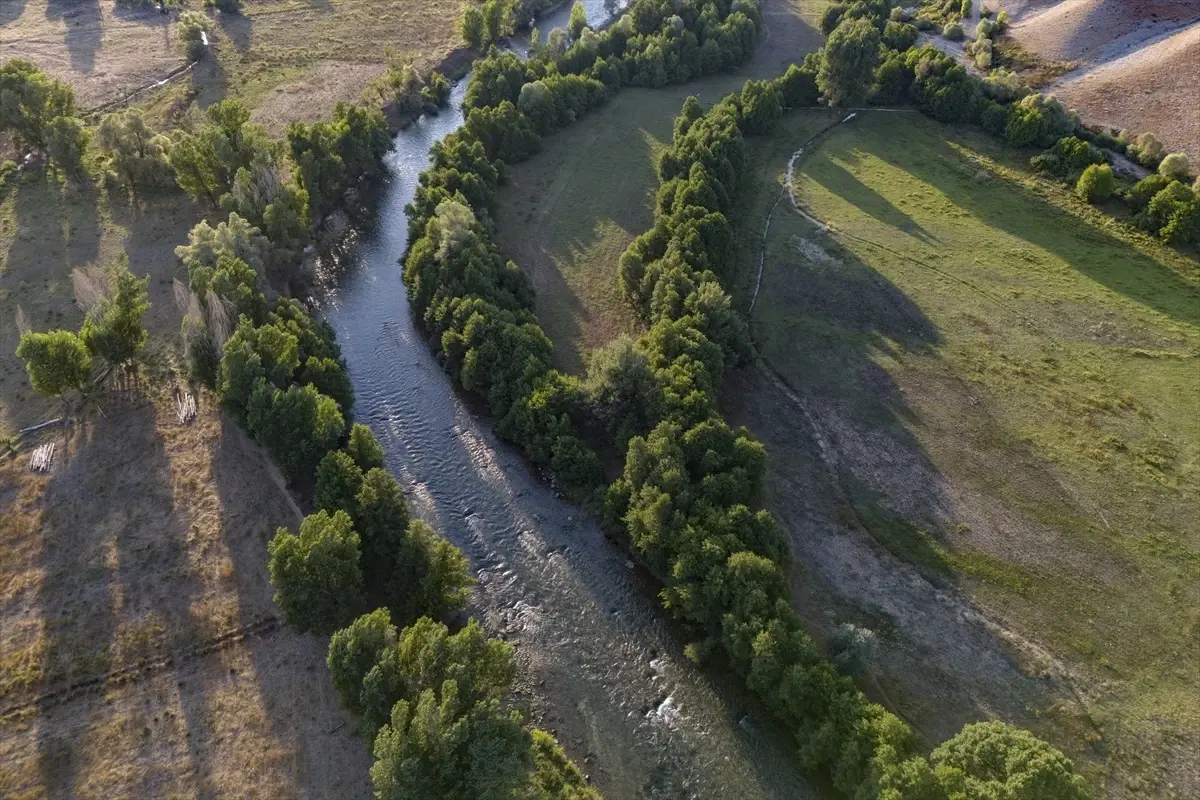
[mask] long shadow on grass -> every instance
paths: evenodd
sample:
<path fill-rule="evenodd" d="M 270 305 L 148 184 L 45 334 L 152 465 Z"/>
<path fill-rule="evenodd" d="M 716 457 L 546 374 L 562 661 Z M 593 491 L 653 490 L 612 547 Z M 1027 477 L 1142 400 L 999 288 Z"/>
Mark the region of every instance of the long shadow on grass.
<path fill-rule="evenodd" d="M 195 584 L 187 579 L 191 569 L 187 549 L 188 523 L 175 509 L 169 459 L 156 428 L 153 408 L 138 398 L 115 399 L 107 394 L 93 399 L 108 407 L 108 419 L 92 414 L 85 428 L 75 436 L 74 453 L 61 445 L 43 499 L 41 573 L 37 604 L 43 616 L 46 639 L 42 691 L 60 688 L 149 658 L 162 657 L 171 639 L 187 637 Z M 111 721 L 110 707 L 101 695 L 89 692 L 70 702 L 70 707 L 49 713 L 72 721 L 66 729 L 54 724 L 38 727 L 39 772 L 50 797 L 75 797 L 79 769 L 86 763 L 84 749 L 105 746 L 76 734 L 91 722 Z M 153 748 L 151 739 L 142 739 L 138 746 Z"/>
<path fill-rule="evenodd" d="M 95 55 L 100 47 L 100 36 L 101 16 L 98 0 L 49 0 L 45 14 L 47 19 L 62 19 L 65 26 L 65 42 L 70 58 L 72 69 L 85 74 L 91 74 L 94 67 Z"/>
<path fill-rule="evenodd" d="M 856 207 L 861 211 L 881 222 L 912 236 L 925 244 L 936 245 L 938 240 L 916 222 L 913 218 L 901 211 L 883 196 L 859 180 L 848 170 L 836 161 L 829 152 L 822 152 L 809 157 L 819 159 L 824 162 L 819 170 L 804 172 L 808 177 Z M 857 161 L 854 151 L 837 153 L 838 160 Z"/>
<path fill-rule="evenodd" d="M 884 147 L 877 155 L 941 191 L 952 202 L 991 226 L 1020 238 L 1061 258 L 1073 268 L 1115 292 L 1177 320 L 1193 325 L 1200 325 L 1200 290 L 1162 263 L 1102 229 L 1048 202 L 1023 186 L 1006 183 L 1002 191 L 980 185 L 972 179 L 978 169 L 971 165 L 943 139 L 927 136 L 924 150 L 935 158 L 896 158 L 897 152 Z"/>

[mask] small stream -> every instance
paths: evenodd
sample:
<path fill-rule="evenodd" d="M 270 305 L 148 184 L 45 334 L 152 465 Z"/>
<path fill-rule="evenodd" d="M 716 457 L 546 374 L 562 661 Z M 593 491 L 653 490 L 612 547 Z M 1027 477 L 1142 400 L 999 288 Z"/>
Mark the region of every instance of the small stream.
<path fill-rule="evenodd" d="M 386 160 L 390 178 L 381 191 L 376 215 L 322 262 L 321 313 L 337 333 L 356 393 L 356 418 L 370 425 L 386 451 L 388 466 L 405 487 L 413 508 L 466 553 L 478 580 L 468 611 L 515 646 L 519 665 L 517 698 L 540 726 L 552 731 L 607 798 L 817 798 L 817 793 L 797 774 L 794 755 L 731 681 L 720 681 L 683 658 L 681 637 L 667 622 L 652 581 L 605 538 L 595 522 L 564 501 L 530 469 L 516 448 L 497 439 L 474 403 L 458 393 L 433 356 L 408 307 L 399 262 L 408 244 L 404 206 L 412 199 L 419 174 L 428 166 L 430 146 L 460 126 L 465 79 L 456 84 L 450 107 L 437 117 L 424 117 L 399 134 Z M 566 24 L 570 7 L 564 6 L 536 23 L 543 33 Z M 587 0 L 589 19 L 609 19 L 615 8 L 610 0 Z"/>

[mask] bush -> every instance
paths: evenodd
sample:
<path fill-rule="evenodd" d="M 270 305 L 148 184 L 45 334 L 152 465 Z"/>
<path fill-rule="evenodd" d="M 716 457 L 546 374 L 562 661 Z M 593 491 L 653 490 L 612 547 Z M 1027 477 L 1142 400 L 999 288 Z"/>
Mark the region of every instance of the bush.
<path fill-rule="evenodd" d="M 896 22 L 910 22 L 912 19 L 912 15 L 907 12 L 907 10 L 900 6 L 894 6 L 889 13 L 889 20 Z"/>
<path fill-rule="evenodd" d="M 1048 146 L 1062 137 L 1073 135 L 1079 126 L 1078 117 L 1074 111 L 1070 111 L 1052 95 L 1032 94 L 1023 98 L 1014 105 L 1009 117 L 1005 136 L 1013 146 L 1022 147 L 1033 145 Z"/>
<path fill-rule="evenodd" d="M 1152 133 L 1142 133 L 1127 148 L 1128 154 L 1148 169 L 1155 169 L 1166 154 L 1165 147 Z"/>
<path fill-rule="evenodd" d="M 1183 181 L 1188 177 L 1189 169 L 1189 161 L 1187 155 L 1183 153 L 1173 153 L 1163 157 L 1158 167 L 1158 173 L 1163 176 L 1169 179 Z"/>
<path fill-rule="evenodd" d="M 359 536 L 353 529 L 350 517 L 343 510 L 331 515 L 323 510 L 304 518 L 296 535 L 285 528 L 279 529 L 268 546 L 270 582 L 275 589 L 274 600 L 281 609 L 288 624 L 300 633 L 330 634 L 350 621 L 362 601 L 362 577 L 359 567 Z"/>
<path fill-rule="evenodd" d="M 293 385 L 284 390 L 269 385 L 265 379 L 259 379 L 250 397 L 247 410 L 247 425 L 253 436 L 262 443 L 288 479 L 294 481 L 312 473 L 327 452 L 334 448 L 345 430 L 345 420 L 335 400 L 320 393 L 311 385 L 299 386 Z"/>
<path fill-rule="evenodd" d="M 942 35 L 947 39 L 954 41 L 962 41 L 965 35 L 962 25 L 956 22 L 952 22 L 945 25 L 942 30 Z"/>
<path fill-rule="evenodd" d="M 993 22 L 985 18 L 986 19 L 981 19 L 976 28 L 975 35 L 977 40 L 990 39 L 994 33 L 995 25 Z"/>
<path fill-rule="evenodd" d="M 1132 208 L 1136 211 L 1145 209 L 1153 198 L 1170 184 L 1170 179 L 1158 174 L 1151 174 L 1134 185 L 1127 194 L 1126 198 Z"/>
<path fill-rule="evenodd" d="M 1103 202 L 1110 198 L 1114 190 L 1115 183 L 1112 169 L 1107 165 L 1101 165 L 1093 164 L 1084 169 L 1076 185 L 1076 193 L 1083 199 L 1092 204 Z"/>
<path fill-rule="evenodd" d="M 960 9 L 960 13 L 962 17 L 966 18 L 971 15 L 973 6 L 972 4 L 972 0 L 961 0 Z"/>
<path fill-rule="evenodd" d="M 349 454 L 343 451 L 331 451 L 324 456 L 317 469 L 314 502 L 318 509 L 333 513 L 339 510 L 345 510 L 353 519 L 357 517 L 356 499 L 363 486 L 363 471 Z"/>
<path fill-rule="evenodd" d="M 150 277 L 139 280 L 128 270 L 128 257 L 123 256 L 109 268 L 109 289 L 106 297 L 86 315 L 80 336 L 91 354 L 103 358 L 110 364 L 122 365 L 133 361 L 147 341 L 148 333 L 143 322 L 146 311 L 150 308 L 147 289 Z"/>

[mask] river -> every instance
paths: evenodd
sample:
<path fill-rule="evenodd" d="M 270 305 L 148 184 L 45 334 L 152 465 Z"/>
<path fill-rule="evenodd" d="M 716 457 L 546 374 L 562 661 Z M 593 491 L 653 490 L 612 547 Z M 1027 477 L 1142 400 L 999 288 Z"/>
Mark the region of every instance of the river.
<path fill-rule="evenodd" d="M 421 119 L 400 133 L 386 159 L 389 175 L 372 219 L 321 264 L 320 312 L 336 331 L 356 394 L 355 418 L 370 425 L 385 450 L 388 467 L 404 485 L 415 511 L 465 552 L 478 579 L 468 611 L 515 646 L 519 668 L 515 699 L 542 727 L 552 731 L 607 798 L 814 798 L 818 796 L 799 774 L 785 738 L 746 717 L 750 704 L 732 681 L 718 680 L 684 658 L 679 632 L 667 624 L 652 581 L 606 538 L 594 521 L 563 500 L 527 466 L 518 449 L 497 439 L 475 404 L 458 392 L 435 359 L 408 306 L 399 261 L 408 245 L 404 206 L 411 201 L 420 173 L 428 166 L 430 146 L 460 126 L 466 78 L 456 85 L 449 110 Z M 566 23 L 569 8 L 563 7 L 537 23 L 544 33 Z M 589 19 L 606 19 L 613 10 L 601 0 L 588 0 Z"/>

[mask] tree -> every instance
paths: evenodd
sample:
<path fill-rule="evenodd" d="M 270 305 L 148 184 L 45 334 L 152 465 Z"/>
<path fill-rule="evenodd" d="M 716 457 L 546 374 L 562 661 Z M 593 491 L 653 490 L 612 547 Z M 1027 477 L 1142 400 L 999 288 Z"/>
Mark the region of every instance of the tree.
<path fill-rule="evenodd" d="M 206 49 L 204 42 L 204 37 L 210 30 L 210 19 L 202 13 L 195 11 L 182 11 L 179 16 L 177 27 L 177 36 L 184 45 L 188 60 L 194 62 L 203 57 Z"/>
<path fill-rule="evenodd" d="M 410 522 L 403 542 L 397 552 L 390 554 L 390 568 L 386 587 L 389 604 L 399 623 L 405 624 L 423 615 L 439 616 L 462 608 L 466 603 L 469 586 L 473 583 L 466 558 L 456 546 L 440 536 L 426 523 L 420 520 Z"/>
<path fill-rule="evenodd" d="M 436 695 L 433 689 L 425 690 L 413 704 L 403 700 L 395 704 L 388 724 L 382 727 L 375 739 L 371 778 L 377 800 L 413 800 L 417 798 L 491 798 L 498 800 L 522 797 L 531 767 L 531 742 L 518 711 L 504 712 L 496 701 L 467 706 L 459 698 L 457 684 L 447 680 Z"/>
<path fill-rule="evenodd" d="M 1114 175 L 1111 168 L 1106 164 L 1101 165 L 1093 164 L 1085 168 L 1076 185 L 1076 192 L 1081 198 L 1090 203 L 1098 203 L 1106 201 L 1112 195 L 1115 185 Z"/>
<path fill-rule="evenodd" d="M 50 121 L 45 130 L 46 149 L 52 163 L 69 177 L 80 178 L 85 176 L 83 161 L 92 134 L 76 117 L 59 116 Z"/>
<path fill-rule="evenodd" d="M 198 266 L 217 268 L 221 257 L 240 259 L 261 275 L 264 268 L 264 257 L 270 244 L 259 229 L 233 211 L 225 222 L 220 222 L 215 229 L 205 219 L 192 228 L 188 236 L 189 244 L 175 247 L 175 255 L 188 269 L 190 274 Z"/>
<path fill-rule="evenodd" d="M 405 547 L 409 518 L 408 506 L 398 482 L 383 469 L 376 467 L 367 471 L 363 477 L 361 487 L 355 499 L 355 524 L 362 536 L 363 568 L 367 583 L 374 588 L 386 585 L 398 554 Z"/>
<path fill-rule="evenodd" d="M 119 365 L 133 361 L 149 337 L 143 321 L 150 304 L 147 291 L 149 276 L 139 280 L 128 270 L 128 256 L 123 255 L 109 270 L 111 294 L 86 316 L 80 336 L 92 355 L 102 357 L 110 364 Z"/>
<path fill-rule="evenodd" d="M 998 722 L 982 722 L 966 725 L 958 734 L 935 749 L 930 758 L 940 781 L 951 797 L 996 798 L 1004 800 L 1041 800 L 1048 797 L 1057 800 L 1087 800 L 1088 795 L 1081 777 L 1074 773 L 1072 762 L 1060 751 L 1026 731 Z"/>
<path fill-rule="evenodd" d="M 139 111 L 126 111 L 107 115 L 102 121 L 99 129 L 98 138 L 101 151 L 106 155 L 111 176 L 120 183 L 133 190 L 144 187 L 160 187 L 169 185 L 175 180 L 168 156 L 171 145 L 170 139 L 149 129 Z"/>
<path fill-rule="evenodd" d="M 265 207 L 263 214 L 263 230 L 269 242 L 269 261 L 273 269 L 285 277 L 290 277 L 295 267 L 299 264 L 310 241 L 309 197 L 305 189 L 285 184 L 271 203 Z"/>
<path fill-rule="evenodd" d="M 223 254 L 218 256 L 216 267 L 195 263 L 189 271 L 189 289 L 206 305 L 214 301 L 209 296 L 209 291 L 232 311 L 231 317 L 246 316 L 253 325 L 263 324 L 266 314 L 266 300 L 259 288 L 259 274 L 242 259 Z"/>
<path fill-rule="evenodd" d="M 1173 153 L 1165 156 L 1159 164 L 1158 170 L 1159 174 L 1169 179 L 1174 180 L 1184 181 L 1188 175 L 1189 167 L 1189 161 L 1186 153 Z"/>
<path fill-rule="evenodd" d="M 0 132 L 9 132 L 19 146 L 41 150 L 47 147 L 47 133 L 53 120 L 62 117 L 70 118 L 76 115 L 75 93 L 69 86 L 47 75 L 31 62 L 20 59 L 10 59 L 0 65 Z"/>
<path fill-rule="evenodd" d="M 880 37 L 878 30 L 866 19 L 845 20 L 830 34 L 827 40 L 817 82 L 825 98 L 833 105 L 853 105 L 863 101 L 870 90 L 879 53 Z"/>
<path fill-rule="evenodd" d="M 373 612 L 359 617 L 347 627 L 335 632 L 331 639 L 327 659 L 331 680 L 341 699 L 343 707 L 356 714 L 362 714 L 361 696 L 364 678 L 380 660 L 384 652 L 396 645 L 398 634 L 386 608 L 380 608 Z"/>
<path fill-rule="evenodd" d="M 354 398 L 353 390 L 343 365 L 332 358 L 324 357 L 310 356 L 302 365 L 298 378 L 300 383 L 313 385 L 323 394 L 334 399 L 341 409 L 348 412 L 353 406 Z"/>
<path fill-rule="evenodd" d="M 482 7 L 484 26 L 484 38 L 486 43 L 491 44 L 498 42 L 512 32 L 512 0 L 487 0 Z"/>
<path fill-rule="evenodd" d="M 90 373 L 90 359 L 87 348 L 81 339 L 72 331 L 57 330 L 43 333 L 29 332 L 22 335 L 15 355 L 26 361 L 26 368 L 33 389 L 44 396 L 61 396 L 71 389 L 81 390 Z"/>
<path fill-rule="evenodd" d="M 384 452 L 368 426 L 361 423 L 354 423 L 351 428 L 346 450 L 360 468 L 366 470 L 383 467 L 384 463 Z"/>
<path fill-rule="evenodd" d="M 275 590 L 274 600 L 280 607 L 288 624 L 301 633 L 329 634 L 349 622 L 362 600 L 362 577 L 359 568 L 359 536 L 353 529 L 350 517 L 343 510 L 331 515 L 323 510 L 304 518 L 296 535 L 281 527 L 268 546 L 270 581 Z"/>
<path fill-rule="evenodd" d="M 482 50 L 485 44 L 485 22 L 482 9 L 478 6 L 468 5 L 463 14 L 460 25 L 461 32 L 463 39 L 468 46 L 476 50 Z"/>
<path fill-rule="evenodd" d="M 356 518 L 356 498 L 363 486 L 363 471 L 345 451 L 331 451 L 324 456 L 317 469 L 314 501 L 317 508 L 333 513 L 339 510 L 343 510 L 350 514 L 352 518 Z"/>
<path fill-rule="evenodd" d="M 247 423 L 251 432 L 268 450 L 287 478 L 296 480 L 312 472 L 326 453 L 335 447 L 345 428 L 345 420 L 335 400 L 321 394 L 311 385 L 293 385 L 284 390 L 272 387 L 262 381 L 255 386 L 247 408 Z"/>
<path fill-rule="evenodd" d="M 581 2 L 576 1 L 571 8 L 567 30 L 572 41 L 578 41 L 588 23 L 586 10 Z"/>

